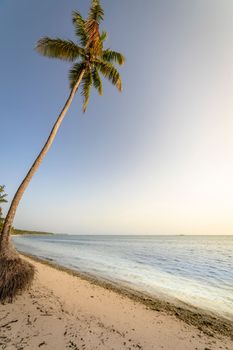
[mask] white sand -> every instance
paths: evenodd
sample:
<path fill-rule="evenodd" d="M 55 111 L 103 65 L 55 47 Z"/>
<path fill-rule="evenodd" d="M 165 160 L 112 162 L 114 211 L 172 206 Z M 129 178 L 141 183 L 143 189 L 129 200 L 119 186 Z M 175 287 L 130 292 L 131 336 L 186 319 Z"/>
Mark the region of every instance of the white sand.
<path fill-rule="evenodd" d="M 15 350 L 30 350 L 38 349 L 61 350 L 66 349 L 93 350 L 97 349 L 110 350 L 132 349 L 157 350 L 207 350 L 224 349 L 233 350 L 233 342 L 226 338 L 208 337 L 194 327 L 188 325 L 174 317 L 149 309 L 145 306 L 115 292 L 93 284 L 82 279 L 57 270 L 49 266 L 28 259 L 36 266 L 38 272 L 32 289 L 21 296 L 12 304 L 0 305 L 0 349 Z"/>

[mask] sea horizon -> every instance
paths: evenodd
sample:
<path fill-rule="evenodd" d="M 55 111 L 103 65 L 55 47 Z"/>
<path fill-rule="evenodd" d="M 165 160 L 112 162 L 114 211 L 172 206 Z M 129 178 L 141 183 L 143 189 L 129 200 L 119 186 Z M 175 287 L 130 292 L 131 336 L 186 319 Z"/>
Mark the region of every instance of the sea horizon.
<path fill-rule="evenodd" d="M 233 234 L 220 234 L 222 233 L 216 234 L 190 234 L 164 233 L 149 233 L 145 234 L 135 233 L 118 233 L 120 234 L 113 233 L 115 234 L 109 233 L 76 233 L 60 232 L 46 231 L 35 229 L 37 230 L 21 229 L 19 230 L 27 232 L 25 234 L 21 233 L 24 235 L 28 234 L 28 235 L 32 234 L 28 232 L 31 232 L 37 234 L 48 234 L 55 235 L 84 236 L 143 236 L 141 237 L 154 236 L 164 237 L 169 236 L 178 236 L 199 237 L 203 237 L 201 236 L 208 237 L 233 237 Z M 12 236 L 16 236 L 19 234 L 12 234 Z"/>

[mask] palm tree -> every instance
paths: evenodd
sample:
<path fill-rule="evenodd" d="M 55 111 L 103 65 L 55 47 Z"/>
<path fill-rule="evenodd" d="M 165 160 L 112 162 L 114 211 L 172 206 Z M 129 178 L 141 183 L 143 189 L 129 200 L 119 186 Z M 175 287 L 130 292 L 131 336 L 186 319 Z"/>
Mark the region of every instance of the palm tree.
<path fill-rule="evenodd" d="M 80 13 L 76 11 L 72 13 L 72 19 L 78 44 L 70 40 L 56 39 L 45 37 L 39 40 L 37 44 L 36 49 L 39 53 L 50 58 L 56 58 L 67 61 L 74 62 L 69 72 L 70 90 L 70 94 L 50 133 L 48 138 L 41 151 L 19 187 L 12 201 L 3 226 L 0 241 L 0 300 L 12 299 L 17 293 L 27 288 L 32 282 L 34 275 L 34 269 L 32 265 L 20 259 L 10 240 L 11 229 L 18 205 L 30 181 L 37 170 L 48 151 L 79 87 L 81 88 L 81 94 L 83 97 L 83 112 L 85 112 L 89 101 L 90 93 L 92 87 L 96 88 L 99 94 L 102 95 L 102 84 L 100 74 L 109 80 L 120 92 L 122 88 L 121 76 L 113 64 L 116 63 L 120 65 L 124 64 L 124 56 L 120 53 L 103 47 L 108 35 L 105 31 L 100 32 L 100 23 L 104 17 L 104 12 L 100 4 L 99 0 L 92 0 L 87 19 L 83 18 Z"/>
<path fill-rule="evenodd" d="M 1 185 L 0 186 L 0 205 L 1 203 L 5 203 L 8 201 L 6 200 L 7 194 L 5 194 L 5 186 Z M 0 227 L 1 229 L 2 221 L 2 209 L 0 206 Z"/>
<path fill-rule="evenodd" d="M 5 203 L 8 201 L 6 200 L 7 194 L 5 192 L 5 186 L 1 185 L 0 186 L 0 203 Z"/>

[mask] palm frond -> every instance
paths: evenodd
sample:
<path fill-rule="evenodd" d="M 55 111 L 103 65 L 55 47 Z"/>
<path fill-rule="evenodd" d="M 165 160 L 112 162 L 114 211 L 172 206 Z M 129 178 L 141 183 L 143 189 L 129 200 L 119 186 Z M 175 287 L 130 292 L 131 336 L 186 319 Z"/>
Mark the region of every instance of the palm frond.
<path fill-rule="evenodd" d="M 88 16 L 85 27 L 87 33 L 88 39 L 88 41 L 86 47 L 91 49 L 95 55 L 99 55 L 102 51 L 103 46 L 99 30 L 99 25 L 104 16 L 104 12 L 100 4 L 99 0 L 92 0 L 92 3 L 89 11 Z"/>
<path fill-rule="evenodd" d="M 73 42 L 74 41 L 68 40 L 63 40 L 58 38 L 56 39 L 52 39 L 48 37 L 43 37 L 45 38 L 42 38 L 37 42 L 36 49 L 39 53 L 50 58 L 56 58 L 69 61 L 73 61 L 78 58 L 84 55 L 84 50 Z"/>
<path fill-rule="evenodd" d="M 92 0 L 92 2 L 88 15 L 88 19 L 86 20 L 91 21 L 93 20 L 96 21 L 99 25 L 102 19 L 103 21 L 104 15 L 104 11 L 100 4 L 100 1 L 98 0 Z"/>
<path fill-rule="evenodd" d="M 93 54 L 97 56 L 101 54 L 103 46 L 99 30 L 99 24 L 94 20 L 88 20 L 86 23 L 86 31 L 88 36 L 88 40 L 86 46 L 86 48 L 92 50 Z"/>
<path fill-rule="evenodd" d="M 7 194 L 5 192 L 5 187 L 4 185 L 0 185 L 0 203 L 5 203 L 8 201 L 6 200 Z"/>
<path fill-rule="evenodd" d="M 82 89 L 81 94 L 83 97 L 83 112 L 85 113 L 87 108 L 90 96 L 90 93 L 93 82 L 91 69 L 90 71 L 89 68 L 85 73 L 82 80 Z"/>
<path fill-rule="evenodd" d="M 87 35 L 85 25 L 85 21 L 79 12 L 75 11 L 73 11 L 72 15 L 72 19 L 75 29 L 75 33 L 78 37 L 81 45 L 84 47 L 86 46 L 87 42 Z"/>
<path fill-rule="evenodd" d="M 0 203 L 7 203 L 7 200 L 5 198 L 7 197 L 6 193 L 4 196 L 3 194 L 0 198 Z"/>
<path fill-rule="evenodd" d="M 102 90 L 103 92 L 102 86 L 102 82 L 99 74 L 97 69 L 95 67 L 92 72 L 92 76 L 93 82 L 94 87 L 96 88 L 100 95 L 102 95 Z"/>
<path fill-rule="evenodd" d="M 85 68 L 85 67 L 84 63 L 76 63 L 76 65 L 75 63 L 71 69 L 70 68 L 69 74 L 70 88 L 72 89 L 75 85 L 79 78 L 81 73 Z"/>
<path fill-rule="evenodd" d="M 100 36 L 100 41 L 101 39 L 102 43 L 106 41 L 108 38 L 108 33 L 104 30 L 103 30 Z"/>
<path fill-rule="evenodd" d="M 96 60 L 94 63 L 96 68 L 99 69 L 100 72 L 115 86 L 116 86 L 119 91 L 122 91 L 122 83 L 120 75 L 116 68 L 109 62 L 102 61 L 100 60 Z"/>
<path fill-rule="evenodd" d="M 120 65 L 123 65 L 125 62 L 125 58 L 121 53 L 107 49 L 108 50 L 104 50 L 102 54 L 103 60 L 107 61 L 108 62 L 116 62 Z"/>

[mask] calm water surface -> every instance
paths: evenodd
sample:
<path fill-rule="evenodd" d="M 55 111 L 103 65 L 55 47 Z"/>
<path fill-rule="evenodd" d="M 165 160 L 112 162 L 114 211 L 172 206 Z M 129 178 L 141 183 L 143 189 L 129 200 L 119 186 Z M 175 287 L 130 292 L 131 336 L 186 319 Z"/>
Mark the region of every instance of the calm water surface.
<path fill-rule="evenodd" d="M 18 250 L 43 258 L 52 259 L 58 264 L 116 282 L 155 296 L 164 295 L 209 310 L 233 320 L 233 236 L 91 236 L 69 235 L 48 235 L 44 236 L 18 236 L 13 238 Z"/>

